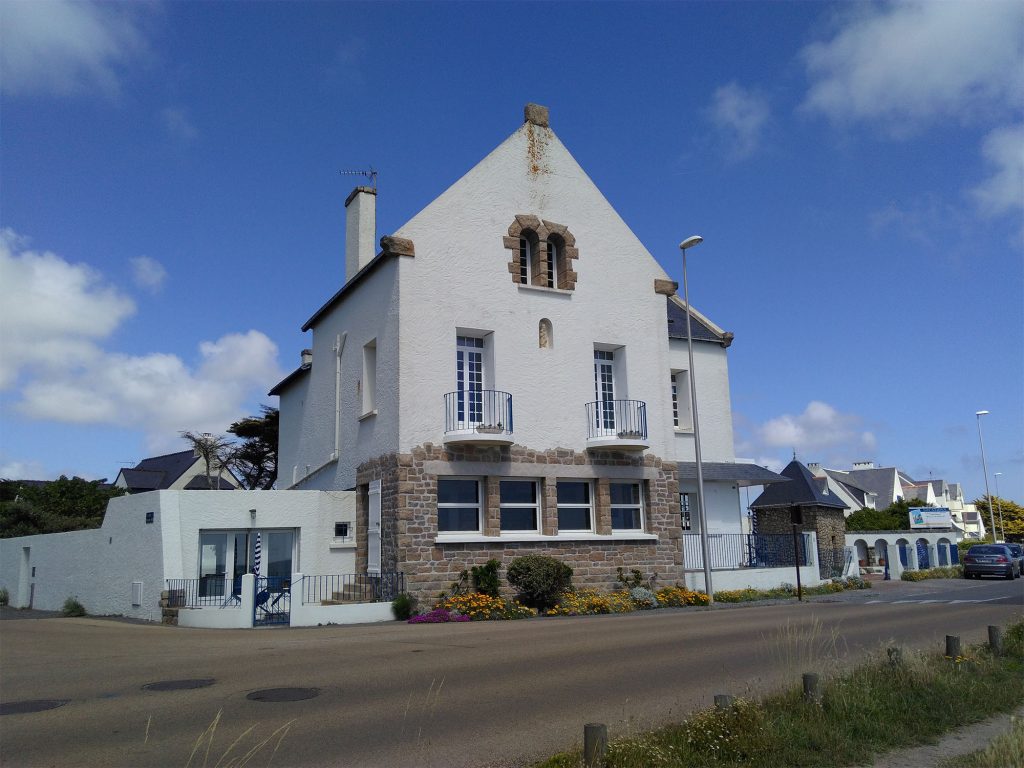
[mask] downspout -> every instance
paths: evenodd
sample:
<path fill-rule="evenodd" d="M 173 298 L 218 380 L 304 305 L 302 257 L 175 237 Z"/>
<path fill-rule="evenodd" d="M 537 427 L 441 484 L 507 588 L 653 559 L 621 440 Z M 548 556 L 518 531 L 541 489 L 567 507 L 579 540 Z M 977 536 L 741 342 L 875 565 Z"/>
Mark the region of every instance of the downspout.
<path fill-rule="evenodd" d="M 334 448 L 330 458 L 333 460 L 338 460 L 340 456 L 340 435 L 341 413 L 341 360 L 343 351 L 347 337 L 347 331 L 336 336 L 336 342 L 334 346 L 334 350 L 336 357 L 335 384 L 335 411 L 334 434 Z"/>

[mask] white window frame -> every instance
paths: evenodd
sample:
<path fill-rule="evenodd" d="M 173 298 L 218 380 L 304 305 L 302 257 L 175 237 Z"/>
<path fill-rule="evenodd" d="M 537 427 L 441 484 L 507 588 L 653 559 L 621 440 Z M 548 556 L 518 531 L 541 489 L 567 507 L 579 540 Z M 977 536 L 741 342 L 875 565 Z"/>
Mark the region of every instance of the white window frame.
<path fill-rule="evenodd" d="M 483 391 L 486 387 L 486 338 L 457 332 L 456 341 L 456 390 L 457 394 L 456 415 L 458 429 L 471 429 L 482 422 L 483 414 Z M 478 366 L 478 370 L 474 373 L 474 366 Z"/>
<path fill-rule="evenodd" d="M 543 507 L 542 498 L 542 486 L 539 480 L 534 478 L 504 477 L 498 479 L 499 485 L 499 529 L 503 535 L 514 535 L 526 533 L 537 533 L 541 531 Z M 501 484 L 505 482 L 514 482 L 529 483 L 533 485 L 535 502 L 531 503 L 507 503 L 502 500 L 501 493 Z M 522 528 L 508 529 L 504 528 L 501 522 L 501 512 L 507 510 L 532 509 L 534 512 L 535 526 L 531 528 Z"/>
<path fill-rule="evenodd" d="M 525 232 L 519 237 L 519 247 L 520 263 L 519 267 L 520 283 L 524 285 L 531 285 L 532 271 L 533 245 Z"/>
<path fill-rule="evenodd" d="M 439 538 L 446 536 L 460 536 L 478 534 L 482 533 L 483 514 L 483 507 L 482 498 L 484 482 L 483 478 L 472 476 L 440 476 L 436 477 L 437 485 L 437 530 Z M 442 530 L 440 524 L 440 510 L 448 508 L 465 508 L 474 506 L 477 508 L 477 528 L 473 530 Z M 475 482 L 477 491 L 477 500 L 475 505 L 461 502 L 442 502 L 440 492 L 443 480 L 464 481 L 470 481 Z"/>
<path fill-rule="evenodd" d="M 692 514 L 690 500 L 690 492 L 679 492 L 680 520 L 681 530 L 685 532 L 691 532 L 693 525 Z"/>
<path fill-rule="evenodd" d="M 610 483 L 609 488 L 609 496 L 611 496 L 611 486 L 618 485 L 628 485 L 637 486 L 638 492 L 639 504 L 616 504 L 610 501 L 610 515 L 612 522 L 612 533 L 621 532 L 642 531 L 646 530 L 645 525 L 644 482 L 640 481 L 615 481 Z M 635 509 L 639 506 L 639 527 L 633 528 L 617 528 L 614 524 L 614 513 L 616 509 Z"/>
<path fill-rule="evenodd" d="M 687 432 L 692 432 L 693 428 L 689 370 L 672 370 L 671 375 L 671 387 L 673 422 L 673 426 L 676 431 Z"/>
<path fill-rule="evenodd" d="M 547 250 L 548 260 L 547 273 L 545 277 L 546 287 L 553 288 L 558 288 L 558 272 L 557 265 L 558 261 L 561 257 L 560 249 L 557 243 L 549 239 L 547 242 Z"/>
<path fill-rule="evenodd" d="M 615 370 L 616 356 L 613 350 L 594 348 L 594 371 L 595 399 L 597 403 L 594 414 L 596 434 L 612 436 L 616 434 L 616 416 L 614 402 L 616 398 L 616 379 Z"/>
<path fill-rule="evenodd" d="M 376 338 L 364 345 L 363 350 L 362 408 L 362 416 L 368 416 L 376 413 L 376 388 L 377 354 Z"/>
<path fill-rule="evenodd" d="M 589 527 L 583 528 L 562 528 L 560 518 L 558 518 L 558 530 L 560 534 L 562 531 L 575 533 L 586 532 L 591 532 L 595 531 L 594 484 L 592 480 L 582 480 L 567 478 L 560 478 L 556 480 L 556 513 L 560 512 L 563 508 L 567 509 L 584 509 L 588 510 Z M 584 504 L 578 503 L 563 503 L 557 501 L 557 493 L 558 485 L 563 484 L 578 483 L 587 486 L 589 502 Z"/>

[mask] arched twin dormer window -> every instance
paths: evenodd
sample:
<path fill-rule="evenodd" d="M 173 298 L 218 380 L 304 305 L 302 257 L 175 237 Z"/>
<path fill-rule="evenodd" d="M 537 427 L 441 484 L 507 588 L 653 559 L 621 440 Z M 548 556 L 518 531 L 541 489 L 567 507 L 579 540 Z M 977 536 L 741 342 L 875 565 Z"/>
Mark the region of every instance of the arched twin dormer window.
<path fill-rule="evenodd" d="M 533 215 L 518 215 L 508 231 L 508 236 L 504 238 L 505 247 L 513 251 L 513 260 L 508 264 L 514 282 L 520 285 L 563 290 L 574 290 L 578 275 L 572 268 L 572 261 L 578 258 L 578 251 L 575 245 L 575 239 L 566 226 L 544 221 Z"/>

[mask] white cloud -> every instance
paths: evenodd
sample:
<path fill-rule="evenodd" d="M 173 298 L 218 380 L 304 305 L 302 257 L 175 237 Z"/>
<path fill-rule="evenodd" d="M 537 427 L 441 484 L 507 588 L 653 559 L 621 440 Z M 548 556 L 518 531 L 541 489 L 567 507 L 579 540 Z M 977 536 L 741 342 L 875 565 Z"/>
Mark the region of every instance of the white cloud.
<path fill-rule="evenodd" d="M 44 467 L 41 463 L 32 460 L 26 461 L 13 460 L 0 464 L 0 479 L 19 480 L 41 480 L 56 479 L 57 475 Z"/>
<path fill-rule="evenodd" d="M 242 415 L 253 394 L 261 394 L 281 376 L 275 344 L 259 330 L 229 334 L 198 344 L 199 362 L 191 366 L 176 355 L 157 352 L 136 357 L 104 349 L 101 344 L 136 307 L 130 299 L 103 282 L 100 275 L 85 265 L 72 265 L 55 254 L 27 251 L 25 241 L 9 230 L 0 231 L 0 341 L 0 378 L 7 387 L 18 384 L 21 398 L 14 403 L 18 411 L 30 418 L 65 423 L 113 426 L 143 430 L 151 448 L 177 444 L 179 430 L 222 432 L 229 423 Z"/>
<path fill-rule="evenodd" d="M 162 443 L 184 429 L 222 433 L 228 424 L 239 417 L 244 404 L 256 389 L 268 388 L 281 374 L 276 362 L 277 348 L 263 333 L 253 330 L 243 334 L 228 334 L 213 342 L 202 342 L 199 346 L 202 362 L 193 370 L 175 355 L 157 353 L 141 356 L 107 353 L 92 365 L 32 382 L 23 389 L 19 410 L 29 417 L 67 423 L 111 425 L 145 430 L 151 444 Z"/>
<path fill-rule="evenodd" d="M 8 94 L 45 93 L 62 96 L 96 89 L 111 97 L 119 92 L 121 78 L 132 63 L 148 51 L 142 22 L 155 5 L 143 3 L 106 3 L 83 0 L 26 0 L 0 3 L 0 16 L 4 30 L 4 44 L 0 48 L 0 68 L 3 72 L 1 89 Z"/>
<path fill-rule="evenodd" d="M 160 119 L 167 133 L 174 138 L 185 142 L 193 140 L 198 137 L 198 132 L 185 109 L 181 108 L 167 107 L 160 111 Z"/>
<path fill-rule="evenodd" d="M 135 303 L 112 286 L 103 283 L 101 275 L 87 265 L 69 263 L 53 253 L 27 250 L 27 241 L 8 228 L 0 231 L 0 328 L 0 390 L 11 387 L 22 370 L 30 367 L 36 372 L 89 363 L 102 355 L 95 342 L 109 335 L 127 317 L 135 312 Z"/>
<path fill-rule="evenodd" d="M 990 166 L 995 168 L 994 174 L 970 191 L 981 211 L 987 215 L 996 215 L 1021 209 L 1024 205 L 1024 124 L 1001 127 L 989 133 L 982 144 L 982 154 Z"/>
<path fill-rule="evenodd" d="M 136 284 L 152 293 L 159 292 L 167 276 L 166 270 L 158 261 L 144 255 L 130 259 L 133 273 L 133 278 Z"/>
<path fill-rule="evenodd" d="M 743 88 L 734 81 L 717 89 L 713 95 L 711 105 L 705 109 L 705 116 L 717 129 L 727 148 L 727 153 L 731 160 L 737 161 L 750 156 L 759 146 L 762 131 L 770 115 L 768 101 L 762 94 Z"/>
<path fill-rule="evenodd" d="M 1015 0 L 976 2 L 932 2 L 917 0 L 913 2 L 858 6 L 830 40 L 810 44 L 801 52 L 811 84 L 803 107 L 838 121 L 880 121 L 896 132 L 905 132 L 930 119 L 948 117 L 963 121 L 1019 104 L 1024 82 L 1021 27 L 1024 22 L 1024 5 Z"/>
<path fill-rule="evenodd" d="M 800 414 L 784 414 L 760 424 L 748 425 L 744 428 L 738 420 L 737 426 L 743 434 L 736 447 L 739 454 L 757 457 L 757 463 L 770 467 L 779 466 L 780 460 L 771 458 L 784 456 L 787 462 L 795 451 L 803 463 L 817 461 L 837 466 L 846 465 L 853 461 L 873 457 L 877 448 L 875 436 L 863 427 L 863 420 L 855 414 L 843 413 L 827 403 L 812 400 Z"/>

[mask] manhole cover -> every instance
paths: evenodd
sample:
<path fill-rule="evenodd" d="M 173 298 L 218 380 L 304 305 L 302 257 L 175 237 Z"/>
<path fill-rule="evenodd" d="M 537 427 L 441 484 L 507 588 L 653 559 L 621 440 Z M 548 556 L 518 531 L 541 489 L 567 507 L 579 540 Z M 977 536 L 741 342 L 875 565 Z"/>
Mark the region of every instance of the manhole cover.
<path fill-rule="evenodd" d="M 162 681 L 147 684 L 141 687 L 145 690 L 156 691 L 164 691 L 187 690 L 202 688 L 214 685 L 215 679 L 211 678 L 203 678 L 201 679 L 189 679 Z"/>
<path fill-rule="evenodd" d="M 0 715 L 22 714 L 40 712 L 60 707 L 68 703 L 68 700 L 27 700 L 29 701 L 11 702 L 0 703 Z"/>
<path fill-rule="evenodd" d="M 253 691 L 247 695 L 247 699 L 254 701 L 269 702 L 286 702 L 299 701 L 313 698 L 319 695 L 320 691 L 316 688 L 275 688 Z"/>

